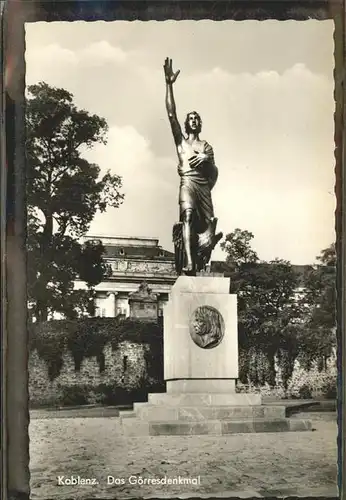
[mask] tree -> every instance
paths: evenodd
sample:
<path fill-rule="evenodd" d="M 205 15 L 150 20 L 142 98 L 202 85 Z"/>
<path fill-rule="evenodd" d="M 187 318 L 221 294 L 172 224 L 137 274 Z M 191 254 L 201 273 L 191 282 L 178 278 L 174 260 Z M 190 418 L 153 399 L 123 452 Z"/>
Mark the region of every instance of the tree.
<path fill-rule="evenodd" d="M 220 245 L 221 249 L 225 251 L 227 255 L 226 262 L 233 270 L 237 269 L 244 264 L 258 262 L 258 258 L 257 254 L 251 247 L 250 243 L 254 236 L 251 232 L 237 228 L 233 232 L 226 235 L 224 241 Z"/>
<path fill-rule="evenodd" d="M 29 303 L 37 320 L 45 321 L 48 317 L 49 312 L 58 311 L 67 317 L 75 317 L 79 312 L 90 310 L 93 297 L 93 287 L 102 280 L 108 270 L 102 259 L 104 248 L 100 243 L 83 245 L 79 243 L 80 237 L 86 233 L 97 211 L 104 212 L 108 206 L 118 207 L 124 198 L 121 192 L 121 178 L 108 171 L 101 177 L 99 166 L 88 162 L 82 153 L 97 143 L 106 144 L 107 123 L 104 119 L 77 108 L 73 101 L 73 95 L 64 89 L 52 87 L 43 82 L 28 87 L 26 114 L 27 190 L 28 218 L 28 289 Z M 78 277 L 87 283 L 88 290 L 74 290 L 73 281 Z"/>
<path fill-rule="evenodd" d="M 295 297 L 298 277 L 290 263 L 286 261 L 276 259 L 269 262 L 262 262 L 242 266 L 239 271 L 240 285 L 238 290 L 239 304 L 239 328 L 241 336 L 239 340 L 241 345 L 248 349 L 252 348 L 262 353 L 267 361 L 267 370 L 266 381 L 272 385 L 275 385 L 275 362 L 276 356 L 285 361 L 287 374 L 290 375 L 297 352 L 297 336 L 301 311 Z"/>
<path fill-rule="evenodd" d="M 336 345 L 336 257 L 335 244 L 333 244 L 323 250 L 317 258 L 317 264 L 311 267 L 306 274 L 304 282 L 305 290 L 301 300 L 305 309 L 306 318 L 300 341 L 301 343 L 301 352 L 300 359 L 308 368 L 313 361 L 318 361 L 320 369 L 325 368 L 327 359 L 331 356 Z"/>
<path fill-rule="evenodd" d="M 298 283 L 298 276 L 291 264 L 287 261 L 276 259 L 269 262 L 260 261 L 256 253 L 251 247 L 252 233 L 237 229 L 232 233 L 228 234 L 222 246 L 223 250 L 227 252 L 226 262 L 230 263 L 231 292 L 238 295 L 238 318 L 239 346 L 244 364 L 241 376 L 244 382 L 248 377 L 250 366 L 257 362 L 255 358 L 265 360 L 266 368 L 259 377 L 261 370 L 253 369 L 251 376 L 253 382 L 258 383 L 269 382 L 271 386 L 275 384 L 275 357 L 285 361 L 287 378 L 293 369 L 294 360 L 297 354 L 297 338 L 300 325 L 301 310 L 300 304 L 296 299 L 296 291 Z"/>
<path fill-rule="evenodd" d="M 242 361 L 240 379 L 245 382 L 248 378 L 255 383 L 262 383 L 266 381 L 273 385 L 275 378 L 275 358 L 279 363 L 285 387 L 293 371 L 295 360 L 301 360 L 307 369 L 314 361 L 318 361 L 320 369 L 325 368 L 327 359 L 331 356 L 336 344 L 335 326 L 336 262 L 335 244 L 323 250 L 317 260 L 317 264 L 308 268 L 303 277 L 299 276 L 292 265 L 287 261 L 276 259 L 270 262 L 260 261 L 251 247 L 252 233 L 238 229 L 228 235 L 222 246 L 227 253 L 228 274 L 231 278 L 231 292 L 238 295 L 238 324 L 240 357 Z"/>

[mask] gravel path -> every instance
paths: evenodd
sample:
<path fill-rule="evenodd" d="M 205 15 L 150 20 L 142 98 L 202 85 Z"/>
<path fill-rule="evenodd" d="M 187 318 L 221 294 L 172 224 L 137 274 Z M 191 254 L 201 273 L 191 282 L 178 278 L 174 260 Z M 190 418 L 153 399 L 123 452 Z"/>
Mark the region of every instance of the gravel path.
<path fill-rule="evenodd" d="M 221 437 L 209 436 L 123 438 L 117 418 L 56 418 L 32 420 L 30 424 L 30 447 L 31 499 L 67 499 L 82 500 L 88 498 L 160 497 L 181 495 L 201 497 L 207 495 L 255 497 L 272 496 L 316 495 L 336 496 L 337 452 L 337 428 L 335 419 L 311 413 L 300 418 L 312 418 L 315 432 L 242 434 Z M 129 476 L 154 479 L 161 478 L 199 478 L 200 484 L 129 484 Z M 60 482 L 73 477 L 95 479 L 97 484 L 85 485 L 58 484 L 61 475 Z M 108 484 L 106 476 L 112 476 L 117 484 Z"/>

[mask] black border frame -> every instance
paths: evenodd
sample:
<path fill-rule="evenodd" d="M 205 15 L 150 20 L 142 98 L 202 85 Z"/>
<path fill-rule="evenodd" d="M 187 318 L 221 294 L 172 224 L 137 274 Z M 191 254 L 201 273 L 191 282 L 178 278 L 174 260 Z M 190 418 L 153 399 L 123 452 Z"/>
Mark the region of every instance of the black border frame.
<path fill-rule="evenodd" d="M 345 354 L 345 314 L 346 246 L 343 238 L 346 226 L 345 205 L 345 129 L 346 107 L 345 78 L 346 44 L 344 0 L 220 0 L 104 0 L 62 1 L 8 0 L 0 2 L 1 42 L 2 49 L 0 62 L 2 71 L 1 88 L 1 136 L 0 140 L 1 170 L 1 296 L 2 303 L 1 337 L 1 419 L 2 423 L 1 478 L 3 498 L 14 500 L 30 498 L 29 478 L 29 440 L 28 381 L 27 364 L 28 358 L 26 288 L 26 202 L 25 155 L 24 142 L 25 138 L 24 121 L 25 103 L 24 99 L 25 81 L 25 23 L 39 21 L 154 20 L 211 19 L 215 20 L 230 19 L 238 20 L 253 19 L 260 20 L 273 19 L 280 20 L 333 19 L 335 26 L 335 150 L 335 192 L 337 200 L 335 225 L 337 237 L 337 317 L 339 385 L 338 418 L 339 425 L 338 446 L 339 472 L 339 498 L 346 498 L 346 475 L 341 473 L 346 469 L 345 450 L 346 433 L 344 411 L 346 395 Z"/>

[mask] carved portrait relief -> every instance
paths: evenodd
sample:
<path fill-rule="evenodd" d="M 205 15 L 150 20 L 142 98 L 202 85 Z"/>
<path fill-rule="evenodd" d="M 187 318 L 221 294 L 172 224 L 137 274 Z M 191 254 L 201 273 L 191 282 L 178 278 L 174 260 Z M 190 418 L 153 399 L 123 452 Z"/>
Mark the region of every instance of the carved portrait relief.
<path fill-rule="evenodd" d="M 199 306 L 193 313 L 190 322 L 190 335 L 195 344 L 202 348 L 207 349 L 213 348 L 220 344 L 224 335 L 224 321 L 222 316 L 216 308 L 209 306 Z"/>

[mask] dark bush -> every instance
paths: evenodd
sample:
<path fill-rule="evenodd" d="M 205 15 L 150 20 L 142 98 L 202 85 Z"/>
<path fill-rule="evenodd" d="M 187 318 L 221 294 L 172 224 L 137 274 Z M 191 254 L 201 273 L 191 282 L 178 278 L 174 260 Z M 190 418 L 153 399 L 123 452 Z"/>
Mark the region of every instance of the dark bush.
<path fill-rule="evenodd" d="M 129 405 L 135 402 L 142 402 L 147 401 L 148 389 L 144 387 L 140 387 L 133 389 L 129 389 L 117 386 L 116 384 L 103 384 L 92 390 L 95 393 L 100 404 L 108 406 Z"/>
<path fill-rule="evenodd" d="M 88 397 L 91 389 L 87 386 L 74 386 L 62 386 L 62 391 L 61 406 L 75 406 L 84 405 L 88 404 Z"/>
<path fill-rule="evenodd" d="M 148 394 L 152 392 L 166 392 L 166 384 L 163 382 L 158 382 L 154 384 L 148 384 L 143 378 L 138 381 L 137 387 L 131 388 L 127 388 L 121 387 L 115 384 L 101 384 L 92 390 L 98 402 L 103 405 L 112 406 L 132 404 L 135 402 L 146 402 L 148 399 Z"/>
<path fill-rule="evenodd" d="M 306 383 L 299 388 L 299 398 L 302 399 L 311 399 L 312 397 L 312 392 L 310 387 Z"/>
<path fill-rule="evenodd" d="M 328 399 L 337 399 L 337 387 L 336 380 L 332 378 L 326 382 L 323 386 L 322 388 L 322 392 L 325 398 Z"/>
<path fill-rule="evenodd" d="M 59 397 L 57 398 L 55 394 L 51 395 L 52 396 L 47 396 L 43 399 L 42 397 L 37 398 L 35 394 L 30 397 L 29 404 L 29 408 L 32 409 L 56 408 L 63 405 Z"/>

